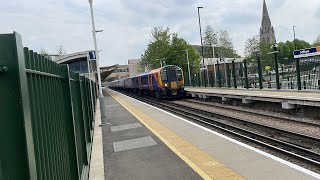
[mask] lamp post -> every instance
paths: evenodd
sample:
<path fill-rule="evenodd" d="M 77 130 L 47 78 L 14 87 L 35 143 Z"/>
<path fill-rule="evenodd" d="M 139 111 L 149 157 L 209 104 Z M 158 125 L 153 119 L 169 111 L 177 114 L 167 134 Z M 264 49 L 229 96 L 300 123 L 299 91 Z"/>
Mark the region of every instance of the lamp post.
<path fill-rule="evenodd" d="M 94 16 L 93 13 L 92 0 L 89 0 L 91 15 L 92 25 L 92 29 L 94 44 L 96 59 L 97 73 L 98 77 L 99 91 L 99 99 L 101 95 L 103 97 L 101 85 L 101 77 L 100 73 L 99 58 L 97 47 L 96 32 L 97 32 L 95 28 Z"/>
<path fill-rule="evenodd" d="M 203 42 L 202 35 L 201 26 L 200 13 L 200 9 L 204 7 L 197 7 L 198 11 L 199 26 L 200 33 L 201 47 L 202 55 L 202 59 L 203 65 L 205 65 L 204 62 L 204 55 Z M 206 73 L 204 68 L 204 85 L 206 88 Z M 201 70 L 200 73 L 201 75 Z"/>
<path fill-rule="evenodd" d="M 297 49 L 296 44 L 296 37 L 295 30 L 296 26 L 293 26 L 294 39 L 295 51 Z"/>
<path fill-rule="evenodd" d="M 101 125 L 105 125 L 106 123 L 106 112 L 105 108 L 104 97 L 102 92 L 101 75 L 100 73 L 99 58 L 97 46 L 96 33 L 97 32 L 95 28 L 94 17 L 92 4 L 92 0 L 88 0 L 90 5 L 91 18 L 92 24 L 92 29 L 94 45 L 96 58 L 97 74 L 98 78 L 99 92 L 100 112 L 101 110 Z"/>
<path fill-rule="evenodd" d="M 188 49 L 182 51 L 185 51 L 187 56 L 188 70 L 189 82 L 190 87 L 192 83 L 191 82 L 191 78 L 190 65 L 189 58 Z"/>

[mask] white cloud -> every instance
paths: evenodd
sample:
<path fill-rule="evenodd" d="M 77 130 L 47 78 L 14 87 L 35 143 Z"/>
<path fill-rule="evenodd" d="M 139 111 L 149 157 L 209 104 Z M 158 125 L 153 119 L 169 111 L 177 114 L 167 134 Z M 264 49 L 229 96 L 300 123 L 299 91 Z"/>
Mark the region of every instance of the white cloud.
<path fill-rule="evenodd" d="M 102 51 L 100 55 L 102 65 L 125 64 L 129 58 L 138 58 L 144 51 L 150 39 L 149 32 L 156 26 L 169 26 L 172 32 L 176 32 L 192 44 L 200 44 L 197 10 L 197 6 L 205 6 L 201 11 L 202 28 L 209 24 L 217 30 L 225 29 L 229 31 L 233 39 L 235 48 L 239 53 L 243 55 L 244 45 L 247 38 L 258 33 L 260 28 L 262 9 L 262 1 L 252 0 L 213 0 L 209 1 L 187 0 L 183 1 L 177 0 L 165 0 L 161 1 L 155 0 L 93 0 L 97 29 L 103 29 L 104 33 L 98 34 L 98 46 Z M 0 9 L 0 16 L 2 24 L 0 32 L 5 33 L 16 31 L 22 35 L 25 46 L 38 51 L 43 48 L 53 53 L 61 43 L 70 53 L 93 48 L 89 7 L 88 0 L 48 0 L 44 2 L 40 0 L 15 0 L 2 2 Z M 312 42 L 319 33 L 320 22 L 318 18 L 320 14 L 320 0 L 307 0 L 303 1 L 295 0 L 267 0 L 269 13 L 276 32 L 276 37 L 278 41 L 292 40 L 292 25 L 297 26 L 297 37 Z"/>

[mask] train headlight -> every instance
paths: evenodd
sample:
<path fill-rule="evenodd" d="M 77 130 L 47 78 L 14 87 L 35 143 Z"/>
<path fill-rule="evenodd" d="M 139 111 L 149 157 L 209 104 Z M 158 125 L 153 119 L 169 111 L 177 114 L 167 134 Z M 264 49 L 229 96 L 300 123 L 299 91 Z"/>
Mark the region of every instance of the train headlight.
<path fill-rule="evenodd" d="M 163 84 L 165 85 L 163 86 L 168 87 L 168 84 L 166 83 Z"/>

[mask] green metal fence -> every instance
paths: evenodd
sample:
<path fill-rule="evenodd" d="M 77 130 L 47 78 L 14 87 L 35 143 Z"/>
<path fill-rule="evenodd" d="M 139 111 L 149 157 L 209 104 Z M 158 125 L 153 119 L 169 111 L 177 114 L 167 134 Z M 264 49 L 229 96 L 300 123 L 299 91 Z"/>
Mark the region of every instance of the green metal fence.
<path fill-rule="evenodd" d="M 91 149 L 93 134 L 95 106 L 97 96 L 95 83 L 78 74 L 69 71 L 68 65 L 59 65 L 38 54 L 27 48 L 23 48 L 21 37 L 18 33 L 0 35 L 0 144 L 0 180 L 43 179 L 47 180 L 52 179 L 66 180 L 73 179 L 88 179 L 89 165 L 91 154 Z"/>

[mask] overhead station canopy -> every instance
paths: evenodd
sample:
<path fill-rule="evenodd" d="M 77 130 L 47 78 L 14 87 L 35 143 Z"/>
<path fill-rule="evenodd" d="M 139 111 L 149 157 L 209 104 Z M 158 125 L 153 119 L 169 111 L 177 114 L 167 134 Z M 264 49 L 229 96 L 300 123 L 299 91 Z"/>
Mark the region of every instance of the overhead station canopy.
<path fill-rule="evenodd" d="M 87 63 L 88 57 L 88 53 L 93 51 L 91 50 L 86 51 L 78 52 L 74 53 L 65 55 L 55 60 L 56 63 L 61 64 L 68 64 L 71 71 L 82 74 L 88 74 L 88 61 Z M 116 65 L 101 67 L 100 66 L 101 76 L 101 80 L 103 80 L 109 76 L 112 72 L 114 70 L 118 68 L 119 66 L 117 63 Z M 92 71 L 95 72 L 96 70 L 96 61 L 91 61 Z"/>

